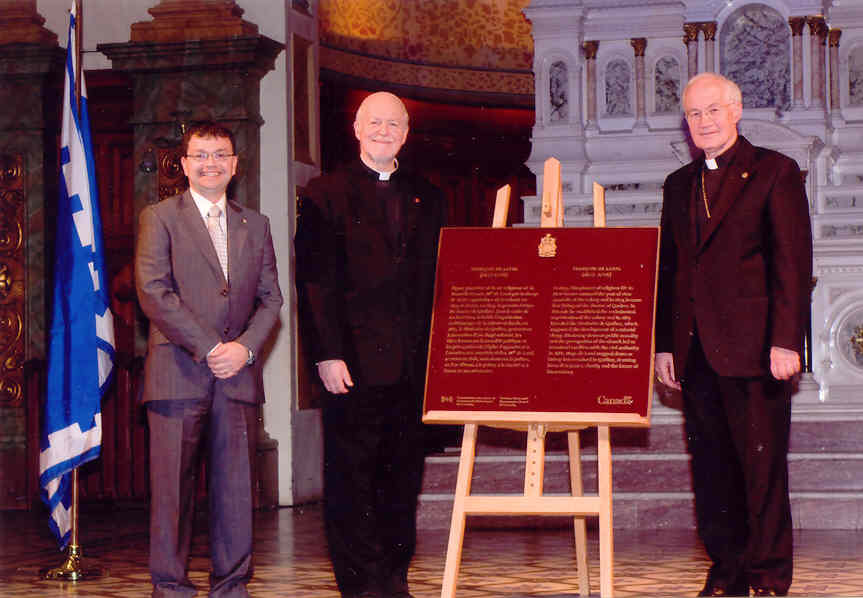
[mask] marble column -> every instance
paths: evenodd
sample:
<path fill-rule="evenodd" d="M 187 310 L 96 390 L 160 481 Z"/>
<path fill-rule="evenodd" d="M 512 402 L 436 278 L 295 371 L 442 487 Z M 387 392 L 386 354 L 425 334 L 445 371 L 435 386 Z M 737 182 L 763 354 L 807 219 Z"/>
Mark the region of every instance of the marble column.
<path fill-rule="evenodd" d="M 833 118 L 841 118 L 841 102 L 839 82 L 839 46 L 842 30 L 837 28 L 830 30 L 828 35 L 830 68 L 830 109 Z"/>
<path fill-rule="evenodd" d="M 687 78 L 691 80 L 698 72 L 698 36 L 699 28 L 697 23 L 684 23 L 684 34 L 683 41 L 687 49 L 688 69 Z"/>
<path fill-rule="evenodd" d="M 704 70 L 707 72 L 716 72 L 715 55 L 715 39 L 717 28 L 717 24 L 714 22 L 705 22 L 699 24 L 705 41 L 705 65 Z"/>
<path fill-rule="evenodd" d="M 586 70 L 586 119 L 587 121 L 585 129 L 591 131 L 598 131 L 597 105 L 596 58 L 600 41 L 585 41 L 582 46 L 584 51 Z"/>
<path fill-rule="evenodd" d="M 179 137 L 184 124 L 204 120 L 214 120 L 230 126 L 235 134 L 239 159 L 238 172 L 232 184 L 232 199 L 255 210 L 259 207 L 259 179 L 260 79 L 271 69 L 283 45 L 257 33 L 257 26 L 242 20 L 242 9 L 232 0 L 164 0 L 149 11 L 155 20 L 131 24 L 131 41 L 127 43 L 99 44 L 98 49 L 112 61 L 112 69 L 129 73 L 135 89 L 132 121 L 135 127 L 135 164 L 139 164 L 147 151 L 158 150 L 159 170 L 156 177 L 141 171 L 135 173 L 136 214 L 145 206 L 165 196 L 166 190 L 158 188 L 179 170 L 178 158 L 170 150 L 179 148 Z"/>
<path fill-rule="evenodd" d="M 811 97 L 810 108 L 825 108 L 825 78 L 824 74 L 825 56 L 825 43 L 828 29 L 824 18 L 820 16 L 808 16 L 807 21 L 810 30 L 811 64 L 810 69 Z"/>
<path fill-rule="evenodd" d="M 803 79 L 803 53 L 802 36 L 807 17 L 789 17 L 789 24 L 792 34 L 792 71 L 793 75 L 792 96 L 792 107 L 796 109 L 803 108 L 805 104 L 804 100 Z"/>
<path fill-rule="evenodd" d="M 635 128 L 647 128 L 645 88 L 646 90 L 645 71 L 645 51 L 647 44 L 647 38 L 632 38 L 630 41 L 634 51 L 635 73 L 636 99 L 636 115 Z"/>

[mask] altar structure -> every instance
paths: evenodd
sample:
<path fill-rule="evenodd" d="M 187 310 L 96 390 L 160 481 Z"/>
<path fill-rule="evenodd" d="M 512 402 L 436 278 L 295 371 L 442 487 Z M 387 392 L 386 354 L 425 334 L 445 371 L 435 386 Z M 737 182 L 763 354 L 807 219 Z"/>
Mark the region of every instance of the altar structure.
<path fill-rule="evenodd" d="M 814 280 L 811 327 L 806 349 L 806 370 L 793 401 L 791 456 L 792 500 L 797 527 L 861 528 L 860 504 L 863 488 L 852 482 L 861 466 L 856 428 L 863 415 L 863 3 L 858 0 L 533 0 L 523 12 L 533 25 L 536 110 L 532 152 L 528 164 L 542 189 L 542 161 L 552 156 L 560 160 L 566 225 L 589 226 L 592 218 L 591 186 L 594 181 L 605 187 L 608 226 L 656 225 L 659 221 L 664 177 L 694 157 L 681 108 L 682 91 L 688 79 L 703 71 L 719 72 L 737 82 L 743 91 L 744 111 L 739 131 L 754 144 L 775 149 L 795 158 L 804 174 L 811 210 L 814 244 Z M 662 424 L 674 425 L 682 419 L 672 394 L 656 394 L 650 444 L 665 444 Z M 526 226 L 537 226 L 540 219 L 540 198 L 525 197 L 524 216 Z"/>

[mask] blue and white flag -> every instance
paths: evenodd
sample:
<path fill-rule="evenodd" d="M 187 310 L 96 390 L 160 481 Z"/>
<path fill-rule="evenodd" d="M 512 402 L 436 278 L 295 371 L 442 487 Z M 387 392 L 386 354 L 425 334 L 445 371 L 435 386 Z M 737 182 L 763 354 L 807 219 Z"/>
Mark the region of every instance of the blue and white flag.
<path fill-rule="evenodd" d="M 102 233 L 85 88 L 82 72 L 80 111 L 75 106 L 75 79 L 78 56 L 75 39 L 76 12 L 73 4 L 70 20 L 62 116 L 61 147 L 57 217 L 54 291 L 40 457 L 40 483 L 43 498 L 50 510 L 49 524 L 63 550 L 69 541 L 71 526 L 71 473 L 74 468 L 99 456 L 101 445 L 101 398 L 112 377 L 115 350 L 113 320 L 110 308 L 103 252 Z"/>

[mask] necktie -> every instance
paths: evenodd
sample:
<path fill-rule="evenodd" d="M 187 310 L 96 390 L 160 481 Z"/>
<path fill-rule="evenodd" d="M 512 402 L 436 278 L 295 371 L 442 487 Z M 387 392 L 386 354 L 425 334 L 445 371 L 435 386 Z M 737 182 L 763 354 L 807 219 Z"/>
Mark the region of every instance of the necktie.
<path fill-rule="evenodd" d="M 221 210 L 216 204 L 210 207 L 207 217 L 207 227 L 219 260 L 221 267 L 226 279 L 228 278 L 228 268 L 227 241 L 226 236 L 221 226 L 220 221 Z"/>

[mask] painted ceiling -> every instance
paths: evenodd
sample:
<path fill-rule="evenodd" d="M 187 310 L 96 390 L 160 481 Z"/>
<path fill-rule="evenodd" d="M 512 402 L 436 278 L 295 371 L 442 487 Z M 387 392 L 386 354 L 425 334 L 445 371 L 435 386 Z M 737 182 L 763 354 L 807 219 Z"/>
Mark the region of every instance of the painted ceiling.
<path fill-rule="evenodd" d="M 522 12 L 530 0 L 319 0 L 321 67 L 354 76 L 397 84 L 449 90 L 533 96 L 533 43 L 530 23 Z"/>

